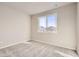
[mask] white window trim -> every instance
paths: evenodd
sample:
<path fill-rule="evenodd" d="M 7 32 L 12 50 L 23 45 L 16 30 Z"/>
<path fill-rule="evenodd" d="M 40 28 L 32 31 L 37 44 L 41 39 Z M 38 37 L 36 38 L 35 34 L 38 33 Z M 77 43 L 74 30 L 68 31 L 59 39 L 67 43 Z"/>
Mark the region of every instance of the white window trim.
<path fill-rule="evenodd" d="M 54 13 L 48 14 L 47 15 L 39 16 L 37 17 L 41 17 L 46 16 L 46 28 L 48 24 L 47 16 L 52 15 L 56 14 L 54 15 L 56 15 L 56 31 L 45 31 L 43 32 L 39 30 L 39 18 L 38 21 L 38 32 L 41 33 L 57 33 L 58 29 L 57 31 L 58 25 L 57 26 L 58 20 L 58 16 L 56 12 Z"/>

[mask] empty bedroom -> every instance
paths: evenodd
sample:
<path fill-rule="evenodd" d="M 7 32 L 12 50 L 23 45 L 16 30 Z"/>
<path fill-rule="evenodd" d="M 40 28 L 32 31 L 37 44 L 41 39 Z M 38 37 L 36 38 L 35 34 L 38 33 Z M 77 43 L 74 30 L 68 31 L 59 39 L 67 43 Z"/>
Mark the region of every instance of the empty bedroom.
<path fill-rule="evenodd" d="M 0 2 L 0 57 L 78 57 L 79 55 L 79 3 L 77 2 Z"/>

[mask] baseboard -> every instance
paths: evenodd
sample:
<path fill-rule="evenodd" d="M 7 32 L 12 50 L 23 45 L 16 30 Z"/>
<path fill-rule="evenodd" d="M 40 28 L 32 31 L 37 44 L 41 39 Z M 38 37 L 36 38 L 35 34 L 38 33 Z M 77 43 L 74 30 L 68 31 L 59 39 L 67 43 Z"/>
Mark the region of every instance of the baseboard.
<path fill-rule="evenodd" d="M 33 40 L 35 41 L 43 43 L 49 45 L 62 48 L 71 50 L 75 50 L 77 49 L 72 49 L 66 48 L 59 46 L 52 44 L 47 43 L 47 42 L 37 40 Z"/>
<path fill-rule="evenodd" d="M 11 43 L 13 44 L 6 45 L 2 47 L 0 47 L 0 49 L 6 48 L 11 46 L 16 45 L 21 43 L 25 43 L 29 44 L 29 42 L 25 41 L 19 41 L 21 42 Z"/>

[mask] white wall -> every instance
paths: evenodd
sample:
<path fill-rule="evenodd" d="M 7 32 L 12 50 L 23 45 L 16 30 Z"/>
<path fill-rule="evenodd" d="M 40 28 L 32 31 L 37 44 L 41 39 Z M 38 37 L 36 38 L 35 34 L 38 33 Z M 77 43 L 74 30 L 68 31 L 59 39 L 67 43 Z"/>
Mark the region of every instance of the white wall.
<path fill-rule="evenodd" d="M 76 48 L 76 29 L 75 28 L 76 24 L 75 26 L 76 20 L 75 22 L 76 18 L 76 12 L 77 8 L 76 10 L 76 4 L 74 3 L 72 4 L 70 4 L 57 9 L 48 11 L 41 14 L 40 12 L 40 15 L 41 15 L 49 13 L 56 12 L 58 13 L 58 25 L 57 23 L 58 27 L 57 25 L 58 30 L 57 28 L 58 32 L 56 33 L 42 33 L 38 32 L 38 22 L 37 15 L 39 15 L 39 14 L 33 15 L 32 18 L 32 39 L 38 41 L 45 43 L 46 43 L 57 46 L 71 49 L 75 50 Z"/>
<path fill-rule="evenodd" d="M 79 55 L 79 3 L 77 3 L 77 51 Z"/>
<path fill-rule="evenodd" d="M 18 44 L 17 43 L 26 41 L 30 40 L 30 16 L 20 12 L 19 11 L 6 6 L 0 6 L 0 48 L 9 46 L 14 44 Z"/>

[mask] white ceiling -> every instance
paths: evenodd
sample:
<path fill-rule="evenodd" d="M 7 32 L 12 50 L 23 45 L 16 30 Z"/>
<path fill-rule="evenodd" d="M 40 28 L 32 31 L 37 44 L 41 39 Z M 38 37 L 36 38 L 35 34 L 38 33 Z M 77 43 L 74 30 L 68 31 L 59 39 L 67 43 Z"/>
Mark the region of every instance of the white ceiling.
<path fill-rule="evenodd" d="M 0 5 L 4 5 L 9 6 L 13 8 L 17 8 L 16 9 L 21 11 L 30 15 L 42 12 L 53 9 L 59 7 L 72 3 L 70 2 L 0 2 Z"/>

